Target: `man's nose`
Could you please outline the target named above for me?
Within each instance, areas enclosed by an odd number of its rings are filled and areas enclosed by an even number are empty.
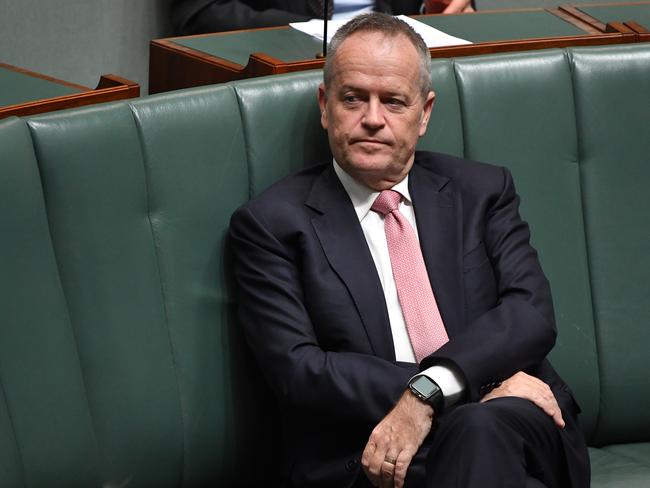
[[[381,102],[378,100],[371,98],[367,103],[362,122],[366,127],[374,129],[379,129],[384,125],[384,121],[383,108]]]

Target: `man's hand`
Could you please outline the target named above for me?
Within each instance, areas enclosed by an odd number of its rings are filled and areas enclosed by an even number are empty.
[[[499,386],[483,397],[479,402],[485,402],[495,398],[504,397],[518,397],[530,400],[534,403],[546,413],[551,416],[558,427],[564,428],[565,423],[562,417],[562,413],[553,393],[548,385],[539,379],[522,372],[517,372]]]
[[[419,399],[408,389],[402,396],[390,413],[375,427],[364,450],[361,461],[364,471],[373,485],[382,488],[403,488],[407,470],[413,457],[430,431],[434,412],[432,407]]]
[[[470,0],[425,0],[424,4],[425,8],[424,13],[428,14],[441,13],[449,14],[458,13],[474,12],[474,9],[471,7]]]

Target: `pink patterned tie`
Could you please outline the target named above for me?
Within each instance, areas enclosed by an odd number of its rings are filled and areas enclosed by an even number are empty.
[[[384,216],[385,233],[399,300],[407,327],[408,334],[418,363],[424,358],[449,341],[430,283],[419,243],[413,228],[398,209],[402,197],[397,191],[385,190],[380,193],[370,209]]]

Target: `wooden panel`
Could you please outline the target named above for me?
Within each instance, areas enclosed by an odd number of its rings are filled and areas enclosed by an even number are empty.
[[[639,13],[639,9],[643,9],[643,13],[647,14],[650,9],[650,2],[646,1],[638,2],[620,2],[612,4],[604,3],[593,3],[561,6],[560,10],[570,15],[579,20],[592,26],[600,32],[612,32],[616,31],[626,33],[633,32],[639,34],[648,34],[650,26],[641,24],[638,19],[632,18],[635,11]],[[648,40],[646,35],[637,36],[637,40],[643,42]],[[620,18],[614,18],[611,11],[620,11]],[[602,10],[603,16],[596,17],[597,10]]]
[[[264,52],[251,52],[246,65],[181,44],[181,41],[196,39],[200,41],[214,39],[218,42],[226,36],[241,36],[248,32],[257,33],[263,31],[265,36],[278,32],[279,36],[290,27],[275,27],[263,29],[209,34],[176,38],[153,40],[150,45],[149,93],[156,93],[178,89],[224,82],[253,77],[313,69],[322,69],[325,59],[313,57],[311,59],[284,61]],[[460,15],[459,20],[468,15],[487,17],[492,15],[520,13],[528,15],[532,12],[539,14],[543,13],[567,23],[578,34],[567,36],[552,36],[539,38],[504,40],[430,49],[433,58],[452,57],[575,46],[599,45],[635,42],[638,35],[630,28],[608,32],[601,31],[590,23],[565,10],[557,9],[523,9],[515,11],[492,11]],[[438,16],[424,16],[421,18],[432,18]]]
[[[6,64],[0,63],[1,68],[10,70],[23,75],[42,80],[61,86],[72,88],[74,92],[66,95],[47,98],[39,98],[39,93],[34,93],[34,100],[8,105],[0,106],[0,119],[10,116],[25,116],[99,103],[138,97],[140,92],[139,84],[115,75],[110,74],[102,75],[96,88],[92,89]]]

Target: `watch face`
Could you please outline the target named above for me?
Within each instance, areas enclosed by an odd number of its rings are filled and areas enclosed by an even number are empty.
[[[411,384],[423,397],[428,398],[432,396],[438,389],[437,385],[426,376],[418,376]]]

